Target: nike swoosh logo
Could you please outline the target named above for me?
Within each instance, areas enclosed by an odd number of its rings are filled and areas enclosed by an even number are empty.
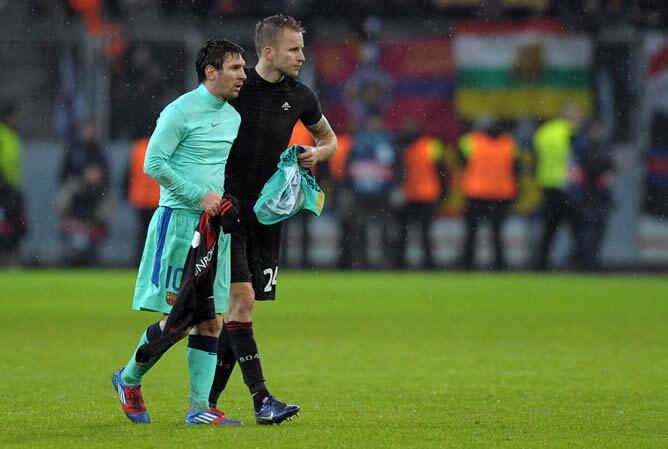
[[[221,124],[221,122],[211,122],[211,126],[214,127],[215,127]]]

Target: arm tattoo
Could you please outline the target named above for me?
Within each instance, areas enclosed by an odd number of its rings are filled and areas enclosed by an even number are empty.
[[[316,124],[306,127],[315,139],[316,145],[319,150],[319,160],[327,160],[333,155],[337,147],[337,139],[335,134],[325,116],[323,115],[319,121]]]
[[[333,131],[330,125],[324,115],[323,115],[319,121],[315,124],[307,127],[307,128],[315,138],[317,142],[318,141],[323,139],[334,135]]]

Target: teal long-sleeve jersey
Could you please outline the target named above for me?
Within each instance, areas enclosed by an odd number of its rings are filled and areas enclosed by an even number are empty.
[[[181,96],[165,107],[158,118],[155,130],[150,138],[143,170],[160,184],[160,206],[197,211],[201,211],[199,204],[208,190],[224,195],[225,169],[231,146],[237,136],[241,120],[239,113],[227,102],[212,95],[204,85],[200,83],[199,87]]]

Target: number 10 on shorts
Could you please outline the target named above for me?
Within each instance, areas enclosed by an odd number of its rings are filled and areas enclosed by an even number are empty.
[[[277,284],[277,280],[278,266],[276,266],[275,269],[269,268],[263,269],[263,273],[266,277],[268,274],[268,279],[267,283],[264,288],[264,292],[271,292],[273,287]]]

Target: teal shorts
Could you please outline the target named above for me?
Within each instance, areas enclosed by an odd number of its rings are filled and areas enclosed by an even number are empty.
[[[154,311],[169,314],[174,303],[182,280],[183,268],[192,240],[200,218],[199,212],[159,207],[154,213],[150,223],[136,281],[132,309],[137,310]],[[214,294],[215,312],[220,313],[227,313],[229,306],[230,269],[230,235],[221,232],[219,239],[217,269],[214,284]]]

